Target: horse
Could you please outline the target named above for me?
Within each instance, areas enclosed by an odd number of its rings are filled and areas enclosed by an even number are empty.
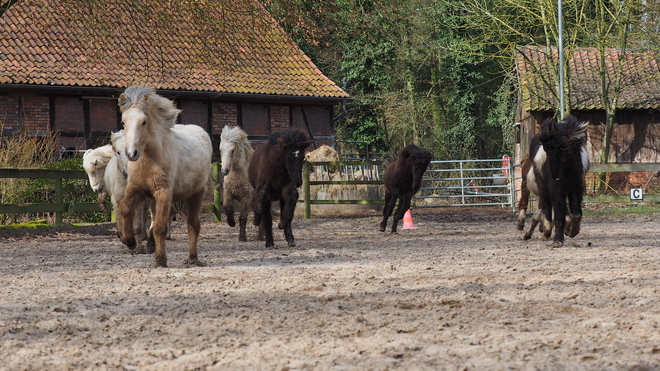
[[[172,130],[180,111],[172,101],[157,94],[155,88],[142,85],[128,87],[120,96],[118,102],[125,131],[126,147],[125,151],[128,158],[128,182],[124,199],[119,203],[119,216],[122,220],[121,240],[131,249],[135,248],[135,237],[132,223],[135,215],[133,205],[139,204],[149,196],[155,200],[152,232],[155,245],[155,259],[157,266],[167,267],[167,260],[165,242],[173,202],[179,202],[185,207],[189,240],[189,255],[186,263],[190,265],[204,265],[198,260],[197,249],[197,241],[200,231],[200,215],[204,196],[214,187],[211,172],[212,144],[209,136],[199,127],[191,129],[195,134],[181,130]]]
[[[128,174],[128,159],[125,152],[126,145],[124,131],[120,130],[111,134],[111,145],[115,154],[108,164],[104,176],[105,192],[110,196],[112,205],[114,210],[118,210],[120,201],[125,197]],[[149,213],[149,201],[146,200],[136,207],[136,216],[134,220],[134,228],[137,232],[136,253],[144,253],[140,241],[148,238],[147,228]],[[121,218],[117,218],[117,233],[119,238],[122,230]]]
[[[114,156],[114,152],[112,146],[110,144],[92,149],[88,149],[83,156],[83,165],[82,165],[88,176],[90,185],[93,190],[97,195],[97,202],[103,213],[107,211],[104,203],[107,195],[105,191],[104,176],[107,165]]]
[[[560,123],[550,118],[543,121],[538,140],[540,146],[533,157],[533,171],[536,184],[538,188],[539,206],[543,214],[543,232],[546,238],[550,237],[552,229],[553,216],[554,222],[555,236],[551,247],[561,247],[564,242],[564,234],[572,238],[579,234],[582,215],[582,201],[585,190],[585,176],[590,164],[589,155],[586,148],[588,122],[579,122],[574,116],[568,115]]]
[[[266,247],[274,247],[272,227],[271,202],[279,199],[281,215],[278,228],[284,231],[288,246],[292,247],[296,245],[291,228],[291,224],[299,194],[297,188],[302,185],[302,170],[305,148],[313,143],[302,130],[295,129],[288,130],[271,134],[268,143],[255,151],[248,167],[248,178],[254,189],[252,204],[254,216],[254,225],[259,227],[265,233]]]
[[[383,179],[385,187],[385,205],[383,211],[383,219],[380,225],[380,231],[383,232],[386,230],[388,219],[391,216],[398,198],[399,204],[393,219],[391,233],[397,233],[397,224],[403,217],[405,213],[410,207],[412,196],[420,190],[422,178],[432,159],[432,153],[425,149],[412,144],[410,144],[401,151],[397,159],[389,164],[386,169]]]
[[[246,233],[246,229],[248,214],[253,195],[253,189],[248,178],[248,166],[253,154],[253,149],[248,139],[248,135],[238,126],[231,127],[225,126],[221,133],[221,141],[219,147],[221,155],[221,171],[224,177],[223,196],[223,207],[227,220],[227,224],[233,228],[236,224],[234,217],[234,202],[239,201],[241,205],[239,220],[239,241],[247,241]]]
[[[524,230],[527,209],[529,202],[529,198],[531,194],[537,196],[537,208],[533,214],[531,220],[530,227],[523,237],[526,240],[530,239],[536,226],[539,225],[540,232],[544,234],[545,238],[549,238],[552,230],[544,230],[544,223],[540,223],[543,217],[542,208],[542,200],[538,197],[539,193],[535,175],[533,168],[533,159],[541,146],[539,140],[541,134],[536,134],[532,139],[530,143],[529,155],[523,159],[521,166],[521,173],[522,177],[521,186],[521,196],[517,206],[518,213],[517,222],[517,229]]]

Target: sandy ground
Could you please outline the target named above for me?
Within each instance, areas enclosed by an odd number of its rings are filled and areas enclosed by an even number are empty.
[[[174,241],[168,241],[169,268],[155,268],[152,255],[131,255],[116,238],[111,225],[60,231],[49,235],[0,236],[0,369],[11,370],[440,370],[660,370],[660,272],[658,219],[654,216],[616,220],[585,218],[581,234],[555,250],[538,236],[524,242],[510,211],[499,209],[458,210],[420,209],[412,211],[417,230],[403,230],[397,235],[378,232],[379,215],[376,211],[357,217],[295,219],[294,232],[299,246],[289,248],[278,230],[275,248],[264,249],[264,242],[255,240],[256,229],[251,226],[249,243],[237,243],[237,229],[209,221],[204,222],[198,249],[205,267],[186,267],[187,241],[181,222],[174,222]]]

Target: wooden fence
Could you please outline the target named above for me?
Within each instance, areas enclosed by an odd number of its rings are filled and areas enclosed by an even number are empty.
[[[11,169],[0,169],[0,179],[7,178],[54,179],[55,183],[54,190],[55,202],[25,205],[0,204],[0,214],[17,213],[29,213],[50,212],[55,213],[55,224],[62,224],[62,213],[67,212],[73,213],[80,212],[101,211],[98,205],[94,202],[86,202],[82,203],[63,200],[62,181],[68,179],[87,179],[87,174],[81,170]],[[382,179],[372,180],[310,180],[310,167],[315,166],[356,166],[360,167],[383,166],[383,161],[347,161],[345,162],[306,162],[303,169],[303,186],[304,198],[298,202],[304,203],[304,218],[311,218],[311,204],[329,204],[380,205],[384,204],[384,200],[366,200],[362,199],[346,200],[311,200],[310,193],[310,186],[319,185],[382,185]],[[660,172],[660,164],[593,164],[588,172],[595,173],[638,172]],[[584,203],[621,203],[630,202],[630,194],[621,194],[619,195],[585,195]],[[221,217],[221,192],[217,188],[214,193],[213,212],[217,222]],[[643,201],[660,202],[660,194],[643,194]],[[217,182],[219,177],[218,163],[213,163],[213,177]],[[106,203],[107,210],[111,210],[111,203]]]

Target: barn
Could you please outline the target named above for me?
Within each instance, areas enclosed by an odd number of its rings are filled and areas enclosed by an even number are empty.
[[[340,115],[349,96],[319,70],[256,0],[238,0],[224,3],[202,2],[193,8],[156,0],[133,2],[114,0],[92,2],[86,7],[75,6],[75,2],[59,1],[23,0],[11,7],[0,19],[0,125],[4,137],[20,133],[42,137],[56,134],[60,147],[78,150],[96,147],[108,141],[109,133],[122,128],[116,97],[128,86],[139,84],[154,86],[160,94],[174,100],[182,111],[178,123],[200,125],[212,136],[217,157],[220,132],[225,125],[240,125],[249,135],[249,139],[257,145],[274,132],[291,127],[304,129],[317,144],[334,144],[333,120]]]
[[[610,150],[609,163],[660,163],[660,85],[660,70],[657,53],[628,51],[624,56],[619,49],[605,49],[605,58],[608,70],[605,77],[610,93],[614,92],[614,78],[620,73],[621,91],[618,99]],[[557,50],[533,46],[521,47],[516,57],[516,70],[519,82],[518,101],[515,116],[516,123],[515,162],[519,163],[527,154],[530,141],[545,118],[554,116],[558,100],[555,93],[557,84],[556,71]],[[566,99],[570,102],[571,113],[581,121],[589,121],[588,144],[592,163],[599,162],[602,149],[606,115],[601,97],[600,54],[597,48],[579,48],[572,51],[567,61],[570,92]],[[619,174],[625,177],[637,175],[633,174]]]

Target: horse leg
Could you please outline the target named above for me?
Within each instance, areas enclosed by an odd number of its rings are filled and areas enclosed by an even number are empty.
[[[224,210],[225,216],[226,214],[227,223],[230,227],[234,227],[236,224],[234,216],[234,198],[229,189],[225,188],[223,191],[223,201],[222,206]]]
[[[541,209],[537,209],[534,213],[531,219],[531,222],[530,227],[524,236],[524,240],[529,240],[532,236],[534,230],[539,223],[543,217],[543,213]]]
[[[521,196],[517,206],[519,213],[517,219],[517,226],[518,230],[524,230],[524,227],[526,218],[526,214],[529,202],[530,192],[526,184],[526,178],[527,177],[523,176],[522,181],[521,192]]]
[[[144,199],[136,208],[134,223],[134,229],[136,232],[137,241],[136,242],[136,249],[133,253],[140,254],[144,254],[145,250],[141,244],[142,241],[148,239],[147,232],[146,219],[148,214],[148,210],[149,204],[148,199]]]
[[[582,201],[582,191],[569,194],[569,202],[571,218],[570,228],[567,234],[571,239],[575,236],[580,233],[580,227],[582,216],[582,211],[581,207]]]
[[[280,222],[277,227],[284,230],[284,234],[290,248],[291,247],[296,246],[295,240],[292,231],[291,224],[294,214],[297,201],[299,197],[299,194],[296,188],[292,183],[283,188],[282,193],[282,197],[280,200],[280,205],[281,213]]]
[[[264,212],[270,214],[270,209],[265,208],[266,205],[270,205],[270,201],[268,199],[268,187],[266,184],[262,184],[258,186],[253,195],[253,207],[254,219],[253,224],[258,227],[261,223]]]
[[[566,220],[566,197],[562,195],[563,196],[557,197],[553,197],[552,204],[552,208],[554,212],[554,219],[555,235],[553,243],[550,245],[553,247],[562,247],[564,240],[564,233],[563,233]]]
[[[266,243],[266,247],[274,247],[274,242],[272,228],[271,202],[272,201],[266,199],[261,206],[263,210],[263,213],[261,219],[261,225],[263,229],[265,236]]]
[[[168,220],[171,214],[172,200],[171,190],[166,189],[161,189],[154,192],[153,195],[156,205],[152,231],[155,242],[155,259],[157,266],[163,267],[167,267],[167,258],[165,246],[165,238],[167,231]]]
[[[147,234],[148,235],[145,250],[146,254],[151,254],[155,252],[155,240],[153,230],[156,212],[156,201],[152,198],[148,198],[149,210],[149,214],[151,218],[150,226],[149,226]],[[169,226],[168,229],[169,232]]]
[[[380,225],[380,230],[381,232],[385,232],[387,224],[388,219],[391,214],[396,202],[396,199],[390,192],[386,191],[385,200],[385,204],[383,210],[383,219]]]
[[[121,237],[122,242],[131,250],[135,249],[136,245],[134,226],[135,210],[134,205],[138,204],[144,200],[145,196],[143,192],[133,188],[130,184],[127,188],[125,196],[119,203],[119,210],[118,219],[121,219],[120,223],[122,228]]]
[[[189,241],[189,257],[185,264],[192,265],[203,266],[204,264],[198,259],[197,248],[197,242],[201,227],[199,217],[201,211],[204,193],[202,190],[186,200],[188,213],[187,221]]]
[[[397,226],[399,221],[403,219],[405,213],[409,208],[411,203],[412,193],[410,192],[405,192],[399,199],[399,205],[395,214],[392,221],[392,232],[393,234],[397,233]]]
[[[541,221],[542,225],[540,228],[541,229],[545,239],[549,239],[551,235],[552,231],[553,211],[553,205],[551,201],[547,197],[543,198],[539,197],[539,206],[542,210],[543,218]]]
[[[246,231],[247,219],[248,215],[248,211],[249,198],[245,197],[241,202],[241,207],[239,217],[239,241],[243,242],[247,242]]]

